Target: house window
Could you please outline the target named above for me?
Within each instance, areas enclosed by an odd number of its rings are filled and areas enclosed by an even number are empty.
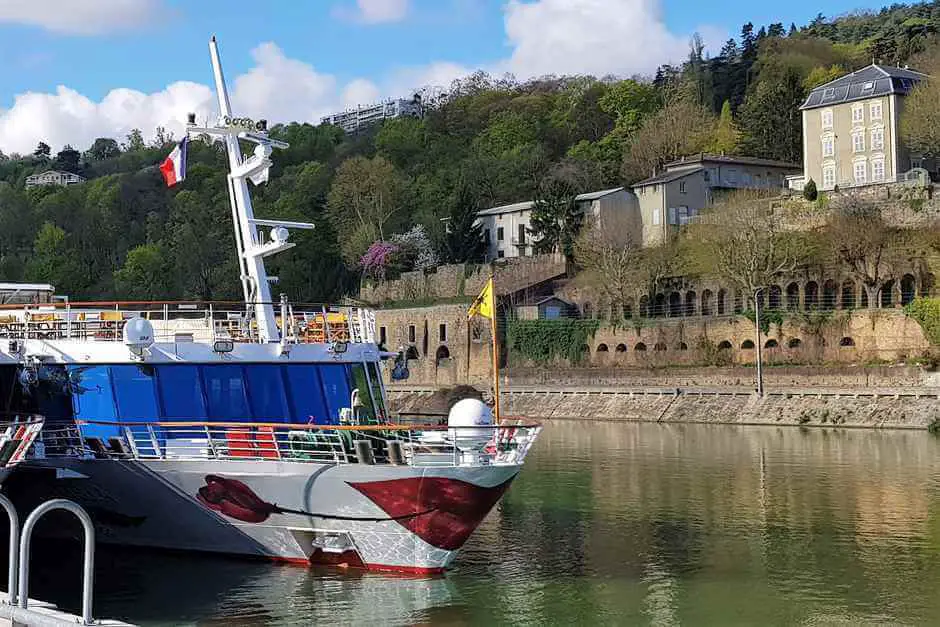
[[[711,179],[709,170],[705,170],[703,173],[703,177],[705,182],[709,182]]]
[[[877,182],[879,181],[883,181],[885,176],[885,164],[883,158],[872,159],[872,180]]]
[[[884,130],[879,128],[880,129],[872,129],[871,134],[871,150],[883,150],[884,146]]]
[[[822,99],[825,100],[834,97],[835,93],[835,89],[833,88],[826,88],[825,90],[824,88]]]
[[[865,184],[867,181],[867,165],[865,161],[859,161],[854,163],[853,169],[854,179],[855,184]]]
[[[677,209],[674,207],[670,207],[668,210],[668,224],[673,225],[678,225],[677,213]]]
[[[911,160],[911,167],[912,169],[916,168],[918,169],[923,167],[923,158],[918,156],[919,157],[912,157]]]
[[[503,250],[498,250],[497,253],[497,258],[504,258],[505,256],[505,254]]]
[[[728,183],[733,184],[737,182],[737,171],[734,169],[728,169],[726,176]]]
[[[852,135],[853,148],[853,152],[857,153],[864,152],[865,148],[865,142],[864,133],[858,132]]]
[[[678,208],[678,223],[681,225],[685,225],[689,223],[689,218],[690,216],[688,207],[684,206]]]
[[[870,91],[874,89],[874,85],[875,85],[873,81],[869,81],[864,84],[862,88],[862,91]]]
[[[518,233],[518,243],[522,245],[526,244],[526,225],[522,224],[519,224],[517,229]]]
[[[853,123],[864,123],[864,109],[862,104],[858,104],[853,106],[852,111],[852,119]]]
[[[824,188],[829,189],[833,188],[835,186],[836,176],[835,171],[836,173],[835,167],[831,165],[823,167],[823,175],[822,180]]]
[[[653,209],[652,215],[653,225],[661,225],[662,221],[662,214],[660,208]]]
[[[486,245],[489,246],[491,242],[490,235],[490,229],[486,228],[488,229],[484,229],[483,234],[483,238]]]
[[[385,326],[381,326],[379,330],[380,332],[380,340],[379,344],[384,346],[386,344],[387,336],[387,331]]]
[[[679,192],[685,194],[686,192],[686,182],[684,181],[680,181],[679,186]]]
[[[497,241],[503,241],[504,239],[504,228],[502,227],[498,227],[497,230]]]
[[[821,112],[821,124],[823,129],[831,129],[833,126],[833,113],[831,109],[826,109]]]
[[[439,342],[447,342],[447,327],[446,323],[441,323],[439,326]]]
[[[834,139],[832,135],[826,135],[822,140],[822,152],[824,157],[832,157],[834,154]]]
[[[874,121],[877,120],[882,120],[882,102],[873,102],[869,104],[870,110],[870,119]]]
[[[409,325],[408,336],[408,341],[413,344],[416,340],[416,326],[414,325]]]

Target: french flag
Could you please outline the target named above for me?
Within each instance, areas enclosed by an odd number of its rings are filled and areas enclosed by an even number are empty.
[[[186,174],[186,168],[187,148],[188,138],[184,138],[160,166],[160,170],[168,187],[171,187],[185,180]]]

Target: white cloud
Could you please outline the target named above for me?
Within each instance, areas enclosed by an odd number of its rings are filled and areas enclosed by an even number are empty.
[[[16,97],[10,110],[0,110],[0,151],[30,153],[41,139],[57,150],[67,142],[80,149],[88,148],[96,137],[124,138],[133,128],[139,128],[148,139],[159,125],[181,137],[187,112],[196,112],[200,121],[214,117],[218,110],[214,90],[204,84],[178,81],[159,92],[149,94],[125,88],[113,89],[98,103],[68,87],[59,86],[53,94],[27,92]],[[319,121],[320,116],[343,106],[334,77],[318,73],[311,65],[286,57],[274,43],[263,43],[251,52],[256,64],[247,73],[237,76],[230,86],[234,114],[277,121]],[[366,91],[361,83],[348,86],[354,95],[364,95]],[[370,99],[377,99],[377,88],[368,93]]]
[[[689,36],[672,34],[661,19],[658,0],[540,0],[534,3],[510,0],[505,10],[505,28],[513,53],[504,63],[504,68],[522,78],[548,74],[592,74],[598,76],[607,74],[628,75],[653,71],[660,64],[683,57],[687,53]]]
[[[544,74],[628,75],[651,72],[664,62],[681,60],[687,54],[689,35],[671,33],[660,18],[658,0],[506,0],[505,23],[511,54],[482,68],[497,75],[511,70],[521,80]],[[196,111],[201,121],[216,110],[214,94],[207,85],[180,81],[159,92],[147,94],[126,88],[113,89],[98,103],[62,85],[53,94],[27,93],[16,96],[12,108],[0,111],[0,151],[25,153],[33,150],[40,139],[59,149],[65,142],[84,149],[99,136],[122,138],[133,128],[140,128],[147,137],[159,125],[181,135],[186,112]],[[289,58],[273,43],[263,43],[252,51],[255,66],[232,81],[232,98],[235,114],[278,121],[307,121],[317,123],[322,115],[387,96],[409,96],[412,90],[428,86],[447,89],[453,79],[470,74],[473,68],[445,61],[395,70],[377,82],[360,78],[344,83],[302,61]],[[703,28],[708,44],[724,39],[713,29]],[[100,3],[129,4],[146,0],[96,0]],[[10,0],[0,0],[0,16],[9,8]],[[33,0],[33,4],[49,3],[53,0]]]
[[[408,14],[410,10],[410,0],[355,0],[355,8],[347,6],[339,6],[334,9],[334,14],[339,17],[367,24],[375,24],[397,22],[403,20]]]
[[[337,82],[333,76],[319,73],[310,65],[299,60],[287,58],[274,43],[268,42],[260,45],[251,52],[256,64],[249,72],[236,78],[232,96],[233,108],[237,114],[252,117],[262,117],[273,121],[316,120],[336,105],[337,95]]]
[[[11,23],[34,26],[61,33],[81,35],[93,35],[123,29],[139,27],[150,22],[158,15],[163,0],[0,0],[0,23]]]

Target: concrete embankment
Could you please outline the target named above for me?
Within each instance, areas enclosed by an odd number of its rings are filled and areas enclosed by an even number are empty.
[[[671,388],[592,386],[510,385],[502,389],[503,413],[542,419],[569,419],[679,423],[750,424],[924,429],[934,421],[940,421],[940,387],[864,388],[860,387],[772,388],[759,398],[750,387],[702,388]],[[433,387],[394,385],[388,388],[393,409],[404,413],[441,411],[439,396]]]

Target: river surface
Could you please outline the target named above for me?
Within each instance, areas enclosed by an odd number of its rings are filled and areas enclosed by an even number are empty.
[[[831,430],[761,427],[554,422],[548,425],[517,482],[468,543],[451,572],[436,578],[409,578],[347,573],[211,557],[99,549],[95,614],[149,624],[278,625],[282,624],[445,625],[501,624],[684,625],[940,625],[940,440],[922,431]],[[42,550],[34,570],[32,595],[78,609],[80,562],[78,546]]]

